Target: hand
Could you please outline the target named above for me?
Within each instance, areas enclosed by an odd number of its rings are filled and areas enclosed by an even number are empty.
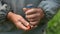
[[[16,13],[9,12],[7,18],[8,16],[8,19],[12,21],[17,27],[24,30],[28,30],[30,28],[25,27],[29,25],[29,23],[20,15],[14,14]]]
[[[28,20],[29,22],[30,20],[30,24],[35,26],[35,24],[36,26],[39,22],[44,16],[43,10],[40,8],[30,8],[32,9],[23,8],[24,11],[26,15],[26,17]]]

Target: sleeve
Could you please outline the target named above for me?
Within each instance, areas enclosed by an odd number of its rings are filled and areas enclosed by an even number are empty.
[[[10,7],[11,6],[8,6],[5,2],[4,4],[1,0],[0,3],[0,23],[4,22],[5,20],[6,22],[8,11],[9,13]]]
[[[53,19],[53,17],[57,12],[58,8],[59,10],[60,4],[60,0],[42,0],[44,1],[40,1],[42,2],[37,6],[43,9],[45,16],[45,20],[49,21],[52,17]]]

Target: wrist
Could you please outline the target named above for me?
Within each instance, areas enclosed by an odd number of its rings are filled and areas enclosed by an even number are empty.
[[[10,11],[7,16],[7,19],[11,20],[11,19],[14,14],[14,13]]]

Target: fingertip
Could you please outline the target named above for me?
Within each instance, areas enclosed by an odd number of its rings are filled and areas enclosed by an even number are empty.
[[[30,25],[27,21],[26,26]]]
[[[27,12],[27,8],[23,8],[24,13],[26,10]]]
[[[31,28],[31,26],[29,25],[27,27],[29,31]]]

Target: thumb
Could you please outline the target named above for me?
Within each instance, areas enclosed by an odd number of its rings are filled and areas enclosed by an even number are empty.
[[[24,13],[25,12],[31,8],[23,8]]]
[[[23,8],[23,10],[25,13],[28,9],[27,8]]]

